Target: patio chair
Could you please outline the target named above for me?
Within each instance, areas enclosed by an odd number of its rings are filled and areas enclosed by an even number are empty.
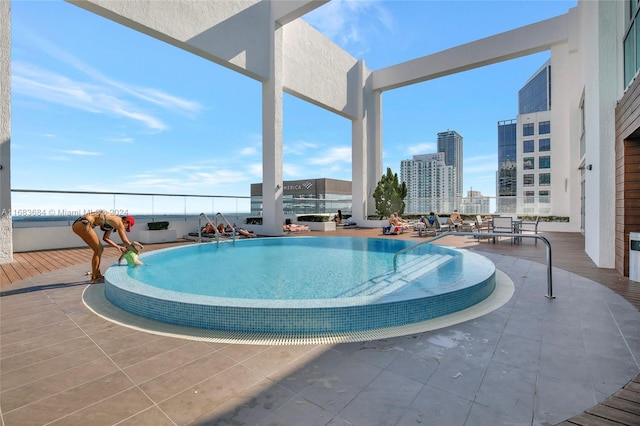
[[[457,230],[457,224],[449,218],[438,218],[440,226],[440,231],[443,232],[448,232]]]
[[[484,231],[488,233],[491,229],[490,222],[486,221],[483,221],[481,215],[476,215],[475,222],[475,231],[479,233],[481,233]],[[480,239],[480,237],[477,238]]]
[[[535,220],[536,221],[522,221],[520,227],[520,232],[531,232],[536,235],[538,234],[538,226],[540,218],[540,216],[537,216]],[[538,238],[534,238],[536,246],[537,244]]]
[[[472,222],[466,221],[462,221],[462,222],[458,224],[458,230],[464,232],[473,232],[475,227],[475,221],[470,221]]]
[[[414,225],[414,231],[418,232],[418,236],[424,236],[422,235],[429,236],[429,235],[436,236],[440,228],[438,221],[434,222],[434,224],[430,225],[427,223],[420,221]]]
[[[493,217],[493,233],[496,234],[502,233],[506,234],[510,234],[511,245],[513,242],[513,227],[512,218],[507,216],[502,216],[498,217]],[[493,239],[493,243],[496,244],[496,238],[494,235]]]
[[[441,224],[441,220],[437,214],[433,216],[435,216],[435,220],[431,223],[429,223],[428,219],[425,224],[429,232],[434,234],[435,235],[442,231]]]

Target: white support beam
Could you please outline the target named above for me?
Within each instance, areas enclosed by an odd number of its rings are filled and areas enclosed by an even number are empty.
[[[272,12],[272,17],[279,25],[283,26],[294,20],[295,20],[323,5],[329,2],[331,0],[272,0],[271,2]]]
[[[568,42],[568,13],[550,19],[492,36],[426,56],[378,70],[373,72],[373,90],[379,90],[384,91],[438,78],[465,71],[548,50],[555,45]]]

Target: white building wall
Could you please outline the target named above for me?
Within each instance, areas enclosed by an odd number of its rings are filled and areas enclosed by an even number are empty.
[[[568,217],[567,231],[574,232],[580,232],[580,172],[578,168],[579,159],[580,130],[576,128],[576,120],[580,114],[579,108],[582,91],[577,84],[577,90],[566,93],[562,90],[552,90],[551,128],[552,134],[551,148],[552,158],[551,193],[551,211],[553,215]],[[577,66],[576,61],[578,55],[577,51],[571,49],[569,43],[552,47],[551,74],[552,88],[560,89],[573,86],[573,82],[580,71]]]
[[[10,165],[11,109],[10,91],[11,47],[10,2],[6,1],[0,1],[0,263],[7,263],[13,261],[11,198],[11,169]]]
[[[517,116],[517,131],[516,142],[517,146],[516,150],[517,160],[517,205],[516,210],[517,214],[532,215],[561,215],[553,211],[549,211],[550,205],[540,205],[538,196],[540,190],[548,190],[552,199],[554,198],[554,191],[551,185],[547,186],[539,186],[539,177],[540,173],[551,173],[552,180],[556,168],[555,159],[553,156],[554,145],[566,143],[567,142],[554,139],[554,124],[551,119],[551,111],[542,111],[537,113],[521,114]],[[551,138],[551,152],[539,152],[538,149],[540,138]],[[538,134],[539,124],[541,121],[551,121],[551,133],[542,135]],[[551,156],[551,168],[547,169],[539,169],[539,156]],[[534,140],[534,152],[523,153],[524,140]],[[530,136],[523,136],[523,124],[533,124],[534,128],[534,134]],[[524,174],[534,174],[534,186],[524,186]],[[527,203],[524,194],[527,191],[534,191],[534,203]],[[524,169],[524,158],[533,158],[533,169]]]
[[[568,97],[559,95],[559,91],[555,90],[551,97],[552,108],[549,114],[551,125],[551,188],[551,215],[570,217],[570,224],[579,223],[579,217],[571,218],[570,197],[571,189],[568,183],[570,169],[578,161],[570,156],[570,147],[574,142],[570,137],[570,124],[567,112],[569,105]],[[551,71],[552,88],[556,83],[562,88],[570,74],[566,64],[566,44],[552,52]]]
[[[582,82],[576,78],[570,92],[576,98],[584,90],[586,116],[585,121],[586,148],[585,165],[593,165],[592,170],[585,170],[586,197],[585,216],[585,251],[598,267],[615,268],[615,105],[622,92],[622,37],[619,33],[622,23],[624,2],[601,2],[581,1],[578,6],[580,26],[578,37],[579,41],[579,64],[585,71]]]

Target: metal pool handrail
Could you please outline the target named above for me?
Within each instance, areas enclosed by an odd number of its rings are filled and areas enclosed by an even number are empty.
[[[532,238],[542,240],[546,246],[547,270],[547,274],[548,290],[545,296],[550,299],[554,299],[553,293],[552,276],[552,267],[551,246],[549,241],[545,237],[538,235],[530,235],[518,233],[488,233],[466,232],[446,232],[432,238],[413,245],[400,250],[394,254],[393,263],[394,272],[397,272],[397,260],[398,256],[425,244],[428,244],[441,238],[448,236],[473,236],[477,238],[484,237],[500,237],[511,236],[515,238]]]
[[[211,223],[213,226],[213,220],[212,222],[204,212],[199,215],[199,229],[198,233],[199,239],[198,243],[202,241],[201,232],[202,228],[201,219],[204,218],[206,219],[207,223]],[[220,240],[220,233],[216,227],[214,227],[216,237],[216,241],[219,246]],[[221,213],[217,213],[215,217],[221,216],[224,222],[231,226],[226,218]],[[235,227],[232,235],[233,239],[233,243],[235,244],[236,236]]]

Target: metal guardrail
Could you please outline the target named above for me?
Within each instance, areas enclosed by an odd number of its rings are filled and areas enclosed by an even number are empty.
[[[394,272],[397,272],[397,262],[398,256],[423,245],[428,244],[447,236],[472,236],[476,238],[493,237],[530,238],[541,240],[545,243],[546,247],[547,273],[547,281],[548,285],[546,297],[550,299],[554,299],[552,277],[552,267],[551,246],[549,241],[545,237],[538,235],[533,235],[517,233],[508,233],[456,232],[446,232],[432,238],[400,250],[394,254],[393,263]]]
[[[129,210],[121,207],[123,200],[131,200],[127,197],[134,197],[138,200],[146,200],[137,204],[137,211],[129,212],[136,215],[150,215],[153,219],[156,207],[154,203],[158,200],[173,199],[182,199],[182,212],[173,206],[179,206],[173,200],[168,211],[165,205],[163,215],[178,215],[186,217],[196,216],[198,211],[203,211],[202,200],[211,201],[211,212],[218,210],[219,212],[220,207],[214,209],[213,202],[228,204],[228,213],[240,214],[249,216],[251,214],[249,206],[251,196],[196,194],[126,192],[99,191],[12,189],[11,194],[56,194],[70,196],[49,206],[50,200],[48,199],[46,208],[41,207],[42,202],[32,208],[25,206],[13,208],[12,216],[54,216],[59,217],[70,216],[71,220],[85,212],[108,208],[100,206],[75,207],[77,204],[86,202],[85,197],[79,202],[74,202],[74,207],[66,207],[70,199],[76,200],[78,196],[94,196],[101,197],[108,196],[112,197],[112,209]],[[247,203],[246,209],[240,212],[238,203]],[[148,199],[151,205],[146,205]],[[188,202],[192,204],[188,207]],[[231,206],[235,203],[235,207]]]

